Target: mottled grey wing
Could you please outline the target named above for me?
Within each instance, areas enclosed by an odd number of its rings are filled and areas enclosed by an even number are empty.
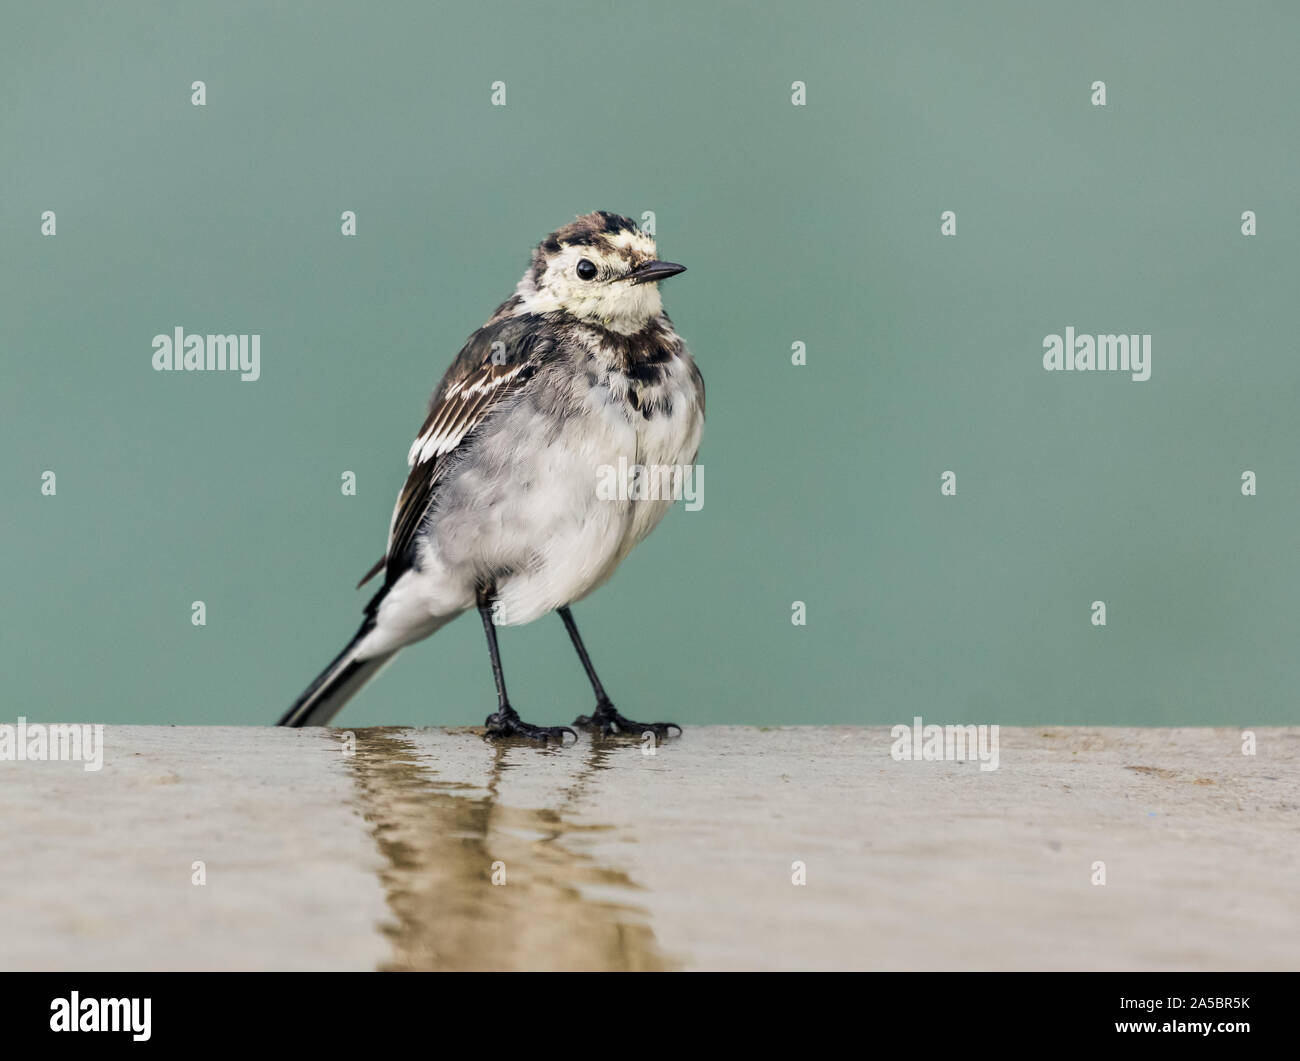
[[[539,335],[539,318],[524,315],[490,323],[471,337],[434,392],[429,412],[407,455],[411,470],[394,509],[386,555],[368,573],[359,585],[386,567],[386,584],[390,584],[410,566],[415,535],[427,512],[437,484],[452,455],[501,401],[516,394],[532,378],[542,358],[552,349],[552,343]]]

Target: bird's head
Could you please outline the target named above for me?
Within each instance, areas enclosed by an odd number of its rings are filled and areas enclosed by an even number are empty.
[[[663,311],[657,282],[684,271],[684,266],[658,260],[654,240],[640,231],[630,219],[603,210],[580,217],[541,241],[517,290],[526,310],[538,313],[564,313],[582,321],[628,335],[639,331]]]

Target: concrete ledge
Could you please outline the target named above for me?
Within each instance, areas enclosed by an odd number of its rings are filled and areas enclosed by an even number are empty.
[[[384,959],[389,949],[375,926],[389,915],[377,876],[381,861],[360,811],[352,776],[334,744],[322,731],[308,737],[250,727],[105,727],[103,770],[88,773],[78,762],[0,762],[0,799],[5,857],[0,863],[0,968],[26,970],[367,969]],[[206,885],[193,885],[196,860],[205,865]]]
[[[843,969],[1292,969],[1300,967],[1300,916],[1294,898],[1300,879],[1300,728],[1259,728],[1257,755],[1244,757],[1236,729],[1002,729],[999,769],[983,773],[974,762],[894,762],[886,728],[695,728],[647,756],[638,743],[588,741],[558,751],[487,744],[473,731],[388,729],[355,731],[355,754],[344,731],[177,727],[106,727],[104,770],[86,773],[79,763],[0,762],[6,858],[0,861],[0,967],[8,969]],[[206,885],[192,884],[195,860],[205,863]],[[796,861],[805,865],[806,885],[792,884]],[[1094,885],[1096,862],[1105,862],[1106,885]]]

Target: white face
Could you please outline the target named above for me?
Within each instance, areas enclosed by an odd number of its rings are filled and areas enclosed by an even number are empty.
[[[528,311],[542,313],[563,310],[578,318],[623,334],[634,334],[663,311],[657,282],[634,283],[627,275],[636,265],[657,259],[654,240],[641,233],[624,231],[591,245],[562,245],[559,251],[547,257],[545,270],[535,288],[526,277],[518,290]]]

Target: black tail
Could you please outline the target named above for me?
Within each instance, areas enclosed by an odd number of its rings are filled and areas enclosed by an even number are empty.
[[[343,650],[313,681],[278,722],[279,726],[300,727],[327,724],[358,691],[396,654],[396,650],[377,656],[361,659],[357,658],[357,646],[374,627],[373,618],[368,618]]]

